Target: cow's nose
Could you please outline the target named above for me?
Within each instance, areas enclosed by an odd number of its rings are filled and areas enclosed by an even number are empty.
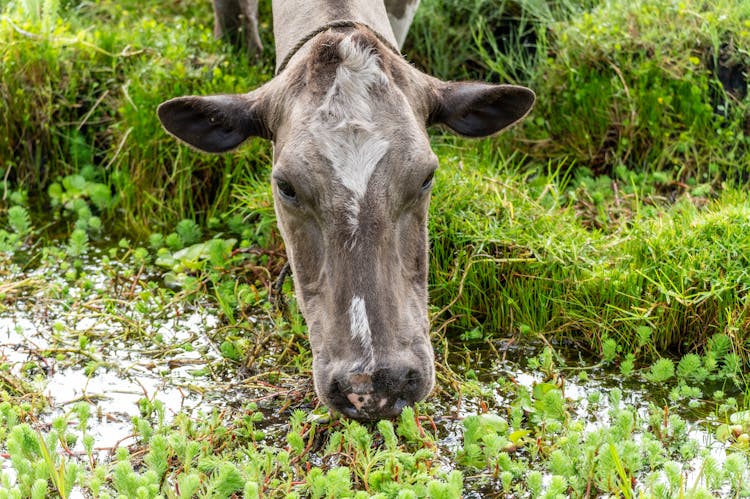
[[[420,378],[416,370],[406,369],[378,369],[371,373],[349,372],[334,376],[329,394],[334,409],[351,418],[361,420],[373,420],[397,417],[405,406],[414,404],[417,400],[420,387]]]

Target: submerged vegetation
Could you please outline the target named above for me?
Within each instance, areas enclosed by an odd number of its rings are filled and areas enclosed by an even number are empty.
[[[285,261],[283,244],[276,230],[269,184],[270,145],[253,140],[231,156],[204,156],[176,143],[163,132],[153,111],[160,102],[176,95],[248,91],[272,76],[269,2],[261,2],[265,54],[258,62],[212,38],[210,2],[0,0],[0,460],[0,497],[615,497],[743,497],[750,496],[748,374],[750,362],[750,182],[748,74],[750,63],[750,4],[727,0],[637,1],[423,0],[406,48],[407,58],[440,78],[471,78],[527,84],[537,92],[538,105],[526,122],[500,137],[472,143],[433,131],[432,142],[440,161],[431,209],[431,305],[438,376],[436,394],[396,420],[367,425],[337,419],[317,404],[310,382],[311,356],[289,282],[277,282]]]

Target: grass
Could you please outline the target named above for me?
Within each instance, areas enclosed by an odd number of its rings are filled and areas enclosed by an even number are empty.
[[[153,110],[165,97],[188,93],[248,90],[271,77],[270,65],[250,65],[242,55],[232,53],[227,47],[213,39],[207,27],[211,20],[209,4],[143,6],[140,2],[63,4],[51,0],[44,2],[30,1],[2,2],[2,75],[0,115],[4,129],[0,141],[3,177],[23,186],[32,194],[44,192],[53,181],[86,171],[88,181],[100,180],[116,195],[116,204],[126,215],[122,228],[142,227],[140,221],[158,211],[163,221],[190,217],[206,218],[231,205],[233,180],[268,162],[269,147],[258,142],[248,148],[244,162],[222,157],[187,155],[180,149],[163,145],[173,145],[160,126]],[[167,22],[170,26],[168,34],[162,31]]]
[[[674,180],[718,183],[725,179],[747,179],[747,130],[748,116],[746,80],[732,78],[732,73],[748,65],[747,48],[750,43],[749,11],[747,5],[721,1],[698,4],[653,2],[619,2],[598,6],[571,21],[552,25],[548,50],[554,55],[546,66],[539,68],[545,78],[535,80],[542,92],[557,95],[556,99],[543,101],[538,111],[545,119],[543,136],[554,139],[540,146],[541,157],[564,155],[596,171],[608,173],[622,165],[633,171],[669,171]]]
[[[397,420],[366,426],[333,418],[316,402],[310,385],[311,355],[289,281],[282,290],[289,307],[283,314],[268,303],[284,260],[283,244],[276,230],[269,182],[270,145],[256,140],[229,156],[204,156],[179,145],[162,131],[153,111],[160,102],[176,95],[247,91],[272,77],[272,42],[260,63],[212,38],[209,2],[0,1],[0,321],[5,327],[0,370],[0,441],[7,465],[0,477],[0,497],[90,496],[95,497],[455,497],[462,495],[537,497],[702,497],[747,495],[749,316],[748,80],[750,12],[744,2],[564,1],[423,0],[406,48],[409,59],[437,76],[516,82],[534,87],[539,101],[530,119],[501,137],[472,143],[434,132],[433,146],[440,159],[431,209],[430,294],[439,384],[433,397]],[[45,395],[44,386],[59,387],[58,372],[85,380],[73,399]],[[107,443],[105,421],[121,423],[129,439]],[[102,378],[113,385],[132,381],[116,396],[96,387]],[[127,409],[109,410],[106,401],[120,398]]]
[[[664,171],[674,182],[719,184],[726,179],[747,181],[748,113],[746,76],[750,32],[748,7],[743,3],[721,0],[706,2],[662,2],[655,0],[597,2],[537,1],[533,0],[457,2],[453,0],[428,1],[417,17],[407,53],[410,58],[442,78],[471,78],[525,84],[533,87],[539,97],[532,116],[504,140],[534,161],[583,165],[594,173],[611,175],[620,168],[641,172]]]
[[[521,332],[545,334],[552,332],[598,350],[607,339],[615,340],[620,350],[648,356],[664,351],[687,352],[702,348],[715,333],[731,336],[738,354],[747,360],[747,263],[749,206],[745,192],[728,188],[715,199],[684,197],[677,203],[641,206],[643,195],[636,176],[624,171],[624,178],[609,179],[593,193],[613,198],[598,202],[580,197],[592,195],[591,177],[560,179],[560,172],[510,174],[499,179],[487,162],[458,157],[444,161],[434,202],[431,226],[433,261],[432,275],[434,303],[451,305],[438,317],[464,330],[480,327],[489,335]],[[648,342],[641,346],[638,331],[650,330]],[[606,207],[609,203],[619,205],[620,215]],[[602,215],[620,217],[616,220],[599,220]],[[474,165],[460,170],[460,163]]]

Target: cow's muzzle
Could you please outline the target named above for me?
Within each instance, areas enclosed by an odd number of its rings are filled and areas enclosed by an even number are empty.
[[[381,368],[366,372],[354,372],[350,371],[334,374],[331,378],[330,386],[327,391],[329,402],[334,409],[351,418],[359,420],[375,420],[391,418],[398,416],[404,407],[409,406],[422,399],[432,386],[432,379],[426,379],[416,370],[405,366],[389,368]]]

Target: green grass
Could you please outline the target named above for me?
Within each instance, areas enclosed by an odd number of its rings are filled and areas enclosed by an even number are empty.
[[[506,1],[476,0],[468,2],[437,0],[425,3],[417,15],[407,50],[408,57],[442,78],[471,78],[530,85],[539,97],[533,114],[516,131],[501,140],[535,161],[581,165],[598,174],[610,175],[621,167],[640,172],[666,171],[676,183],[707,182],[717,186],[724,180],[748,181],[748,125],[750,121],[746,74],[750,59],[750,12],[746,3],[727,0],[664,2],[658,0],[583,2],[522,0]]]
[[[746,67],[750,28],[747,5],[717,0],[699,5],[652,2],[589,4],[433,0],[422,5],[407,52],[425,55],[422,64],[437,75],[509,78],[535,87],[539,103],[529,120],[501,138],[471,143],[434,135],[442,166],[432,210],[432,301],[438,330],[450,329],[466,338],[537,333],[571,339],[594,353],[615,342],[618,361],[630,353],[647,361],[660,354],[701,351],[715,334],[730,337],[743,366],[747,364],[746,196],[747,90],[719,73]],[[29,205],[31,213],[46,212],[45,192],[57,217],[70,229],[77,214],[76,230],[94,229],[94,241],[104,218],[117,222],[119,231],[141,238],[162,233],[179,220],[194,219],[207,224],[235,219],[256,224],[253,239],[279,253],[282,245],[273,226],[267,182],[270,144],[254,140],[233,155],[205,156],[178,144],[162,130],[153,112],[160,101],[175,95],[246,91],[270,78],[270,54],[259,64],[210,37],[210,8],[204,4],[179,5],[33,2],[28,0],[2,3],[2,79],[0,166],[6,189],[4,207]],[[12,249],[23,242],[23,227],[4,232],[2,242]],[[71,251],[84,252],[89,241],[77,233]]]
[[[547,50],[550,57],[538,67],[533,83],[541,93],[555,98],[542,99],[532,122],[541,128],[530,132],[543,141],[532,154],[544,158],[564,156],[599,172],[610,173],[621,165],[636,171],[669,171],[674,180],[718,183],[726,178],[747,180],[748,169],[746,132],[749,121],[746,80],[732,83],[728,73],[745,71],[750,61],[747,54],[750,47],[750,11],[746,3],[718,0],[707,2],[663,2],[644,0],[635,2],[607,2],[571,20],[551,24]]]
[[[649,353],[699,350],[713,334],[729,334],[743,360],[747,348],[744,261],[747,245],[741,234],[747,204],[742,194],[748,173],[746,88],[719,78],[721,71],[739,73],[749,64],[750,16],[744,3],[716,0],[696,6],[647,1],[594,4],[433,0],[423,4],[406,52],[427,70],[444,77],[476,77],[530,84],[538,93],[538,107],[525,123],[496,140],[470,144],[436,136],[445,188],[437,191],[433,211],[433,302],[438,310],[450,306],[441,317],[463,331],[481,328],[486,336],[528,331],[571,337],[597,352],[605,339],[614,339],[623,352]],[[259,65],[210,37],[210,8],[205,3],[165,5],[81,3],[3,2],[2,94],[1,175],[35,211],[46,212],[40,193],[49,192],[54,209],[75,212],[90,199],[95,225],[105,216],[118,221],[122,231],[144,237],[182,219],[210,220],[249,215],[242,207],[269,175],[270,144],[254,140],[232,155],[210,156],[191,151],[164,134],[153,111],[160,102],[175,95],[247,91],[270,78],[271,53]],[[648,326],[654,335],[648,349],[637,348],[636,333]],[[280,249],[278,236],[262,236]],[[261,230],[272,230],[272,222],[262,221]]]
[[[605,339],[613,339],[621,352],[643,354],[648,358],[658,352],[687,352],[701,349],[715,333],[732,337],[735,350],[746,363],[748,356],[748,253],[750,249],[750,202],[745,191],[727,188],[715,200],[685,196],[675,203],[662,202],[659,206],[641,205],[644,194],[636,175],[623,171],[624,178],[599,178],[594,192],[590,176],[562,178],[560,171],[498,175],[487,162],[475,159],[470,151],[466,155],[444,158],[436,189],[431,222],[433,303],[442,310],[437,322],[449,321],[459,332],[479,327],[488,335],[506,336],[520,333],[557,334],[599,351]],[[638,331],[650,330],[648,341],[641,346]],[[581,197],[592,195],[602,196],[601,201]],[[599,220],[605,214],[616,218]]]
[[[89,180],[100,180],[113,192],[117,201],[107,208],[124,213],[123,229],[143,227],[141,221],[149,216],[156,221],[178,220],[187,216],[206,219],[233,204],[232,187],[238,178],[248,176],[268,163],[270,147],[258,141],[250,145],[240,157],[197,156],[178,146],[164,133],[154,112],[159,103],[170,97],[192,93],[244,92],[270,78],[270,64],[250,65],[247,58],[213,39],[210,31],[211,15],[209,3],[156,5],[137,2],[62,4],[52,1],[2,2],[0,23],[1,57],[0,93],[4,96],[0,105],[2,175],[34,195],[45,191],[50,183],[85,169]]]

